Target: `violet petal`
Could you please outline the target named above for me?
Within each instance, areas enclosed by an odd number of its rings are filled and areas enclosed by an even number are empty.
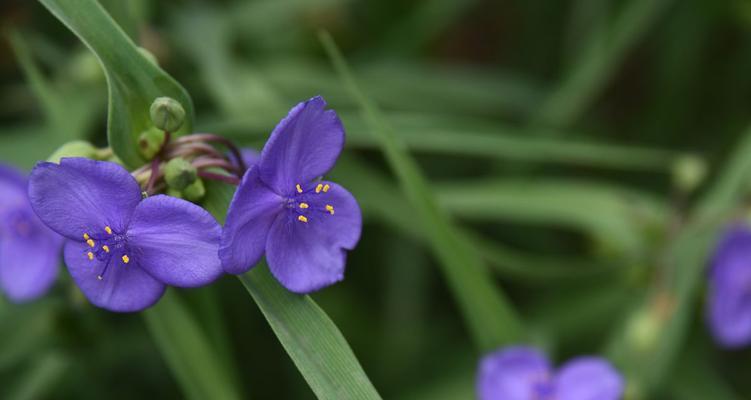
[[[554,378],[555,400],[617,400],[622,397],[624,389],[624,383],[622,378],[609,362],[599,357],[578,357],[564,364]]]
[[[510,347],[487,355],[481,360],[476,385],[479,400],[533,400],[539,398],[540,390],[545,391],[547,386],[550,382],[551,367],[545,356],[536,349],[528,347]]]

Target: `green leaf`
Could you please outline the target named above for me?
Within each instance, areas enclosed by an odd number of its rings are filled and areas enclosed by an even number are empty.
[[[14,382],[13,391],[3,398],[14,400],[31,400],[45,398],[53,398],[55,389],[59,384],[61,380],[72,364],[71,360],[63,354],[56,350],[52,350],[39,357],[35,358],[30,366],[19,379]]]
[[[164,96],[173,98],[182,104],[187,113],[186,120],[181,129],[173,134],[178,135],[190,132],[193,120],[193,104],[187,92],[172,78],[160,68],[145,57],[131,40],[95,0],[38,0],[44,5],[91,49],[102,64],[107,80],[109,91],[108,120],[108,140],[115,154],[128,166],[134,168],[142,165],[144,161],[138,152],[137,141],[140,133],[150,127],[149,107],[155,98]]]
[[[160,301],[154,306],[143,313],[146,323],[166,361],[175,375],[183,390],[184,395],[188,398],[196,400],[205,399],[232,400],[241,398],[238,391],[225,364],[221,362],[219,354],[210,345],[211,341],[189,310],[181,301],[173,290],[168,290]]]
[[[302,296],[291,293],[281,286],[273,277],[265,265],[259,265],[247,273],[240,276],[240,280],[254,299],[287,352],[310,386],[319,399],[380,399],[379,395],[360,365],[341,332],[321,308],[308,296]]]
[[[447,281],[458,303],[472,335],[479,350],[485,351],[520,340],[522,335],[522,325],[516,313],[500,290],[495,285],[490,274],[479,255],[471,247],[436,201],[426,180],[416,163],[408,154],[404,142],[396,135],[375,106],[361,91],[331,37],[325,33],[321,33],[320,38],[335,67],[353,96],[360,103],[364,117],[377,137],[388,162],[399,181],[403,191],[417,213],[422,229],[426,232],[430,246],[438,258]]]

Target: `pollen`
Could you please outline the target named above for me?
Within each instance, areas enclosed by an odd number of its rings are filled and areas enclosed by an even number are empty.
[[[103,276],[102,275],[98,275],[97,278],[97,279],[101,281],[103,278]]]
[[[296,184],[296,189],[298,193],[302,193],[303,191],[300,184]]]
[[[304,215],[299,215],[297,219],[298,219],[298,221],[305,223],[309,222],[308,221],[307,217],[303,216]]]
[[[112,230],[110,226],[105,226],[105,228],[104,228],[107,233],[111,235],[112,234]]]
[[[90,238],[90,236],[86,233],[84,233],[83,236],[84,239],[88,241]]]
[[[123,255],[122,258],[123,263],[128,264],[130,260],[128,256],[127,255]]]
[[[87,256],[89,260],[93,260],[94,258],[94,254],[92,252],[88,252],[87,255]]]
[[[323,188],[323,184],[318,184],[315,189],[316,194],[321,192]]]
[[[107,253],[111,252],[110,251],[109,247],[107,245],[103,245],[105,246],[102,246],[102,249]]]
[[[299,208],[304,209],[310,208],[309,207],[309,205],[307,203],[303,202],[302,202],[299,204]]]
[[[334,215],[335,211],[333,206],[329,205],[326,205],[325,207],[326,211],[327,211],[332,215]]]
[[[330,190],[330,186],[329,184],[325,184],[322,190],[323,190],[324,193],[328,192],[329,188]]]
[[[95,247],[95,242],[91,239],[87,239],[86,243],[91,247]]]

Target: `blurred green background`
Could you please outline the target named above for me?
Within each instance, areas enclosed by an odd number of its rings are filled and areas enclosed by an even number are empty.
[[[245,146],[260,147],[273,127],[295,103],[321,93],[344,120],[349,144],[331,177],[353,191],[366,217],[362,240],[350,257],[345,281],[312,296],[343,332],[375,387],[387,399],[471,399],[476,365],[479,356],[421,225],[388,166],[356,99],[336,72],[316,33],[325,28],[342,50],[366,96],[380,106],[384,118],[421,167],[441,208],[449,213],[490,270],[528,328],[526,343],[541,346],[558,362],[579,354],[606,354],[628,377],[630,398],[679,399],[751,399],[751,351],[719,351],[704,328],[704,265],[719,228],[742,204],[751,168],[747,128],[751,122],[751,2],[744,0],[571,0],[561,1],[409,0],[318,0],[187,1],[105,0],[101,2],[130,38],[156,56],[161,66],[190,92],[196,107],[196,131],[222,134]],[[185,398],[160,352],[156,333],[141,315],[117,315],[88,306],[61,267],[61,279],[48,297],[24,306],[0,303],[0,398],[34,399]],[[0,161],[28,169],[70,139],[85,139],[105,147],[107,92],[104,76],[93,55],[38,2],[2,0],[0,8]],[[209,288],[171,292],[168,301],[177,301],[194,315],[231,370],[230,378],[249,399],[306,399],[314,396],[237,279],[227,277]]]

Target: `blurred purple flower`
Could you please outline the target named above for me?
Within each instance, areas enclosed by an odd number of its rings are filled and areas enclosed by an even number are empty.
[[[36,216],[30,206],[27,193],[27,180],[21,172],[9,167],[0,165],[0,287],[10,300],[17,302],[32,300],[45,294],[52,285],[57,275],[63,238],[47,228]]]
[[[250,169],[258,163],[260,159],[260,155],[256,149],[250,148],[241,148],[240,153],[246,169]],[[228,152],[227,156],[232,164],[236,167],[240,167],[240,165],[232,152]]]
[[[332,284],[343,279],[346,251],[355,248],[361,233],[361,214],[358,204],[351,194],[335,183],[315,180],[332,169],[344,145],[344,129],[334,110],[325,110],[326,102],[320,97],[315,97],[294,107],[284,119],[276,126],[264,148],[257,165],[247,171],[230,205],[219,254],[226,272],[236,274],[242,273],[253,267],[265,252],[270,270],[279,282],[289,290],[298,293],[308,293]]]
[[[728,227],[717,246],[713,256],[709,273],[709,311],[708,320],[710,329],[715,339],[721,346],[729,348],[738,348],[751,343],[751,228],[745,224],[739,223]]]
[[[579,357],[569,361],[555,372],[546,357],[536,349],[527,347],[509,347],[485,356],[480,363],[476,389],[479,400],[619,400],[623,394],[624,384],[620,374],[604,359],[597,357]]]
[[[162,296],[166,285],[182,287],[195,287],[210,283],[223,272],[217,254],[221,230],[220,226],[209,213],[190,202],[162,195],[154,196],[143,200],[138,183],[125,169],[114,163],[97,161],[81,158],[63,158],[60,163],[38,163],[30,175],[29,194],[32,207],[41,220],[52,229],[68,239],[64,253],[66,263],[73,278],[86,296],[93,304],[112,311],[129,312],[142,310],[154,304]]]

